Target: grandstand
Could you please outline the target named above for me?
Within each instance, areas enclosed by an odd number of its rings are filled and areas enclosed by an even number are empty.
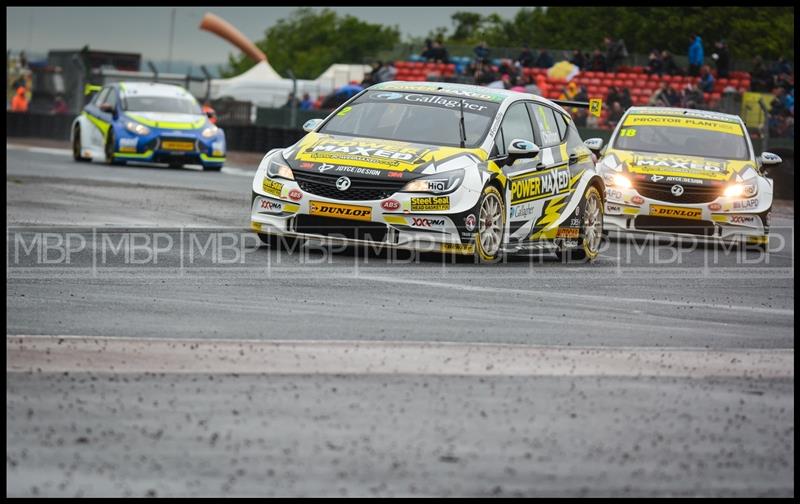
[[[647,75],[643,66],[621,67],[615,72],[582,71],[573,79],[578,85],[585,86],[590,97],[606,98],[610,87],[628,88],[634,105],[646,105],[652,94],[658,89],[662,82],[666,82],[680,92],[688,83],[697,83],[698,77],[679,75]],[[397,71],[396,80],[411,81],[422,81],[453,80],[463,75],[470,61],[469,57],[455,57],[450,64],[416,61],[397,61],[393,63]],[[751,78],[749,72],[733,71],[728,78],[715,79],[713,92],[704,93],[705,103],[711,108],[716,108],[726,88],[733,87],[739,94],[750,90]],[[551,99],[558,99],[568,81],[548,77],[546,68],[521,68],[522,75],[536,77],[541,74],[545,76],[550,87],[545,97]],[[609,110],[605,108],[600,122],[604,124]],[[497,71],[501,60],[493,60],[493,70]]]

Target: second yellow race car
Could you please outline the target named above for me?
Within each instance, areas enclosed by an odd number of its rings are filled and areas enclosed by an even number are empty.
[[[739,116],[699,110],[649,107],[631,107],[619,122],[598,165],[598,169],[605,181],[605,226],[610,232],[668,234],[685,236],[705,242],[730,241],[755,245],[765,248],[768,244],[769,220],[773,199],[773,180],[765,176],[764,167],[781,163],[780,157],[767,151],[756,157],[745,125]]]

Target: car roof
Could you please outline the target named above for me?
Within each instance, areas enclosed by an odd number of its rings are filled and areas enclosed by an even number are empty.
[[[146,82],[118,82],[117,85],[122,95],[127,96],[152,96],[173,97],[184,98],[193,96],[187,90],[182,87],[174,85],[160,83]]]
[[[449,94],[455,94],[459,92],[474,93],[474,96],[464,95],[470,98],[501,103],[506,101],[531,100],[546,104],[557,109],[566,114],[562,107],[543,97],[529,93],[525,93],[503,89],[484,87],[486,86],[441,82],[419,81],[387,81],[370,86],[368,90],[414,91],[427,92],[443,92]]]
[[[719,112],[684,108],[656,107],[639,106],[629,108],[626,114],[635,115],[655,115],[682,116],[705,119],[741,123],[741,118],[737,115],[727,114]]]

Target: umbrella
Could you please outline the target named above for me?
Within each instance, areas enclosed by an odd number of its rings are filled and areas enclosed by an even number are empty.
[[[569,81],[579,73],[580,69],[576,66],[567,61],[561,61],[548,69],[547,73],[550,78],[555,79],[559,79]]]

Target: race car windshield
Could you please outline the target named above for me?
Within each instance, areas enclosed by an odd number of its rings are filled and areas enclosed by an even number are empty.
[[[177,113],[186,114],[203,114],[200,108],[195,101],[185,99],[172,97],[150,96],[132,96],[125,98],[123,106],[124,110],[130,111],[147,112]]]
[[[318,132],[322,133],[393,140],[433,145],[461,147],[460,108],[462,98],[464,103],[464,123],[466,131],[465,147],[472,148],[479,146],[487,134],[492,119],[498,110],[499,104],[476,99],[430,94],[369,91],[334,115]]]
[[[736,123],[682,117],[650,116],[638,117],[632,114],[626,119],[619,131],[613,146],[615,149],[666,154],[741,160],[749,159],[748,147],[741,126]]]

